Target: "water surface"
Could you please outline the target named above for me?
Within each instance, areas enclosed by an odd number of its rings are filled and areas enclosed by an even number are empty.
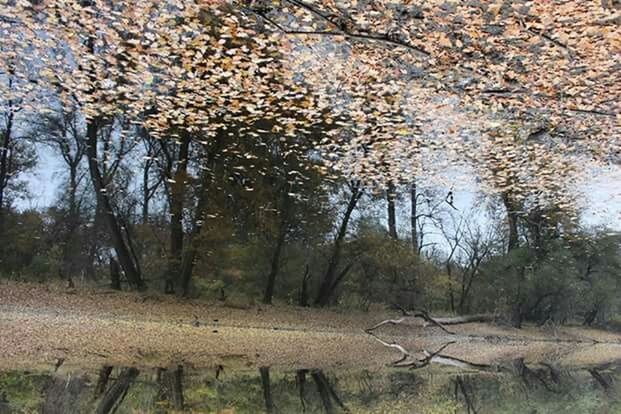
[[[516,359],[491,368],[458,368],[432,364],[419,369],[393,367],[375,371],[348,369],[338,370],[304,369],[288,371],[273,370],[268,367],[231,369],[220,366],[201,370],[182,365],[152,369],[103,366],[97,371],[67,368],[59,361],[60,366],[44,372],[0,371],[0,413],[169,413],[182,412],[207,413],[522,413],[621,413],[619,398],[621,366],[615,363],[581,368],[559,368],[547,363],[532,365]]]

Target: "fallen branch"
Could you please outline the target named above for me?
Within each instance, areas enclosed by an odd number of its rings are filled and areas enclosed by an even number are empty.
[[[423,310],[414,310],[412,314],[398,305],[393,305],[402,312],[403,317],[396,319],[387,319],[367,329],[366,332],[370,332],[386,324],[394,325],[401,324],[413,318],[421,318],[427,323],[438,327],[448,334],[454,335],[455,333],[447,329],[444,325],[455,325],[476,322],[491,322],[495,318],[491,315],[483,314],[459,316],[457,317],[437,318],[431,317],[427,311]]]
[[[402,362],[412,355],[405,349],[405,348],[398,344],[394,342],[386,342],[381,339],[377,336],[368,330],[366,332],[383,345],[387,347],[395,349],[398,351],[402,354],[402,358],[390,364],[391,365],[395,366],[399,363]]]
[[[485,314],[477,314],[473,315],[467,315],[455,317],[441,318],[435,318],[435,321],[443,325],[454,325],[470,323],[479,322],[492,322],[494,319],[493,315]]]

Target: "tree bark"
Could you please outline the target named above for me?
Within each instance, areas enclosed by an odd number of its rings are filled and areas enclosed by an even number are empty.
[[[342,221],[333,245],[332,253],[329,260],[326,272],[320,286],[318,293],[314,302],[318,306],[326,306],[330,301],[334,292],[335,284],[335,280],[337,276],[336,272],[339,265],[343,241],[344,241],[351,216],[355,208],[363,193],[358,183],[352,185],[352,192]]]
[[[92,183],[99,203],[102,209],[102,214],[109,231],[114,249],[119,261],[121,267],[131,287],[143,291],[146,287],[138,269],[133,260],[131,250],[124,238],[122,229],[118,219],[113,210],[111,201],[106,191],[106,187],[99,169],[97,154],[99,119],[95,118],[88,121],[87,126],[87,154],[90,174]]]

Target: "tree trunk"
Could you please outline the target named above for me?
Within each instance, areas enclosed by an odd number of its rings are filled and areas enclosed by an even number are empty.
[[[115,412],[118,407],[122,402],[134,380],[138,377],[140,371],[135,368],[127,368],[122,371],[117,379],[114,383],[103,396],[96,409],[96,414],[107,414]]]
[[[280,211],[281,215],[276,243],[272,257],[270,268],[270,272],[267,278],[267,283],[263,299],[263,304],[271,304],[272,302],[274,291],[276,278],[279,272],[280,266],[280,259],[288,229],[288,221],[289,199],[286,189],[283,189],[282,203],[282,207]]]
[[[309,299],[308,286],[308,282],[310,278],[310,268],[308,264],[306,264],[305,271],[304,275],[303,275],[298,304],[303,307],[308,307],[309,305],[308,301]]]
[[[332,253],[329,260],[327,269],[314,302],[318,306],[326,306],[329,302],[334,292],[335,282],[337,276],[336,272],[339,264],[342,246],[352,214],[357,204],[363,193],[358,184],[352,185],[352,191],[345,214],[342,221],[333,245]]]
[[[210,178],[208,173],[205,170],[201,179],[202,184],[199,192],[199,196],[193,221],[192,229],[186,241],[182,256],[181,265],[181,271],[182,293],[184,297],[189,296],[191,279],[196,253],[197,247],[196,243],[203,227],[207,210],[208,198],[208,186]]]
[[[519,246],[518,225],[518,208],[507,193],[504,193],[502,196],[503,203],[506,209],[507,213],[508,226],[509,230],[508,239],[508,252],[510,252]]]
[[[211,173],[208,168],[213,164],[220,148],[225,138],[224,133],[217,136],[205,163],[206,164],[201,175],[201,185],[198,194],[198,199],[195,210],[191,231],[184,246],[181,263],[181,273],[180,277],[182,286],[182,293],[183,297],[188,297],[190,292],[190,285],[197,247],[196,243],[205,222],[208,204],[208,190],[211,179]]]
[[[67,219],[67,230],[65,236],[65,241],[62,248],[62,265],[64,275],[69,279],[73,277],[77,271],[74,258],[75,251],[80,249],[75,244],[76,240],[75,239],[77,229],[78,229],[80,217],[77,202],[77,164],[73,162],[69,162],[69,205]]]
[[[415,182],[411,187],[410,193],[411,211],[411,215],[410,220],[411,230],[412,248],[415,255],[419,255],[419,250],[417,220],[417,188]]]
[[[6,128],[3,135],[3,140],[0,149],[0,234],[3,234],[4,228],[5,209],[4,208],[5,191],[7,187],[9,178],[9,153],[11,144],[13,119],[14,115],[10,111],[7,120]],[[9,110],[12,108],[9,100]]]
[[[266,288],[264,293],[263,302],[265,304],[272,304],[274,290],[276,278],[278,274],[280,265],[280,258],[285,238],[285,232],[280,231],[278,237],[278,238],[272,257],[270,268],[270,272],[268,275]]]
[[[121,289],[121,284],[120,271],[118,263],[114,258],[110,258],[110,279],[111,283],[110,285],[111,289],[120,291]]]
[[[509,229],[507,250],[508,254],[519,247],[518,218],[518,208],[508,193],[503,193],[502,200],[507,212],[508,227]],[[515,269],[517,273],[517,280],[518,284],[515,297],[512,306],[510,318],[511,325],[516,328],[521,328],[523,320],[523,301],[522,296],[523,284],[525,276],[525,269],[522,265],[521,269]]]
[[[121,267],[131,287],[143,291],[146,287],[138,269],[132,258],[132,254],[129,247],[124,238],[121,226],[118,219],[113,211],[111,201],[107,193],[98,165],[97,151],[99,119],[90,119],[87,124],[87,137],[88,141],[87,150],[87,154],[90,173],[91,178],[98,202],[102,209],[103,217],[110,233],[113,246]]]
[[[79,218],[79,214],[77,202],[78,170],[77,172],[78,167],[77,163],[71,163],[69,166],[69,187],[69,215],[71,223],[76,222]]]
[[[524,318],[524,301],[522,297],[523,291],[523,285],[525,278],[525,270],[524,265],[517,269],[518,284],[514,300],[511,311],[510,320],[511,326],[518,329],[522,327],[522,323]]]
[[[150,162],[146,162],[143,169],[142,188],[142,198],[143,196],[142,205],[142,210],[141,214],[142,218],[142,224],[145,225],[148,223],[149,215],[149,206],[151,197],[149,189],[149,182]]]
[[[267,414],[271,414],[275,412],[275,408],[272,396],[271,389],[270,377],[269,372],[269,367],[262,367],[258,370],[260,370],[260,374],[262,387],[266,410]]]
[[[180,286],[180,271],[182,263],[183,245],[184,234],[183,231],[183,213],[187,182],[187,171],[189,152],[191,137],[187,132],[181,133],[181,144],[178,153],[176,170],[172,178],[172,182],[169,187],[170,221],[170,243],[167,272],[167,286],[174,286],[176,291]]]
[[[392,239],[396,240],[398,239],[396,218],[395,199],[395,187],[393,183],[389,181],[387,188],[387,207],[388,221],[389,235]]]
[[[585,316],[583,323],[583,325],[587,326],[591,326],[596,319],[600,309],[598,304],[596,304]]]

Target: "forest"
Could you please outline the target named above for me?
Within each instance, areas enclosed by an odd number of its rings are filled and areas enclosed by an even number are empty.
[[[621,316],[621,238],[618,215],[605,211],[605,225],[593,225],[583,218],[589,202],[589,183],[598,172],[618,169],[620,140],[621,39],[618,2],[520,2],[302,1],[43,1],[4,0],[0,1],[0,278],[7,280],[107,288],[178,295],[180,301],[201,298],[235,305],[274,304],[368,310],[380,307],[415,309],[450,315],[485,314],[511,326],[577,323],[615,326]],[[44,191],[55,194],[50,205],[31,207]],[[37,170],[41,185],[55,188],[33,188],[31,180]]]
[[[621,1],[611,0],[0,0],[0,413],[328,413],[619,413],[621,398],[621,111]]]

